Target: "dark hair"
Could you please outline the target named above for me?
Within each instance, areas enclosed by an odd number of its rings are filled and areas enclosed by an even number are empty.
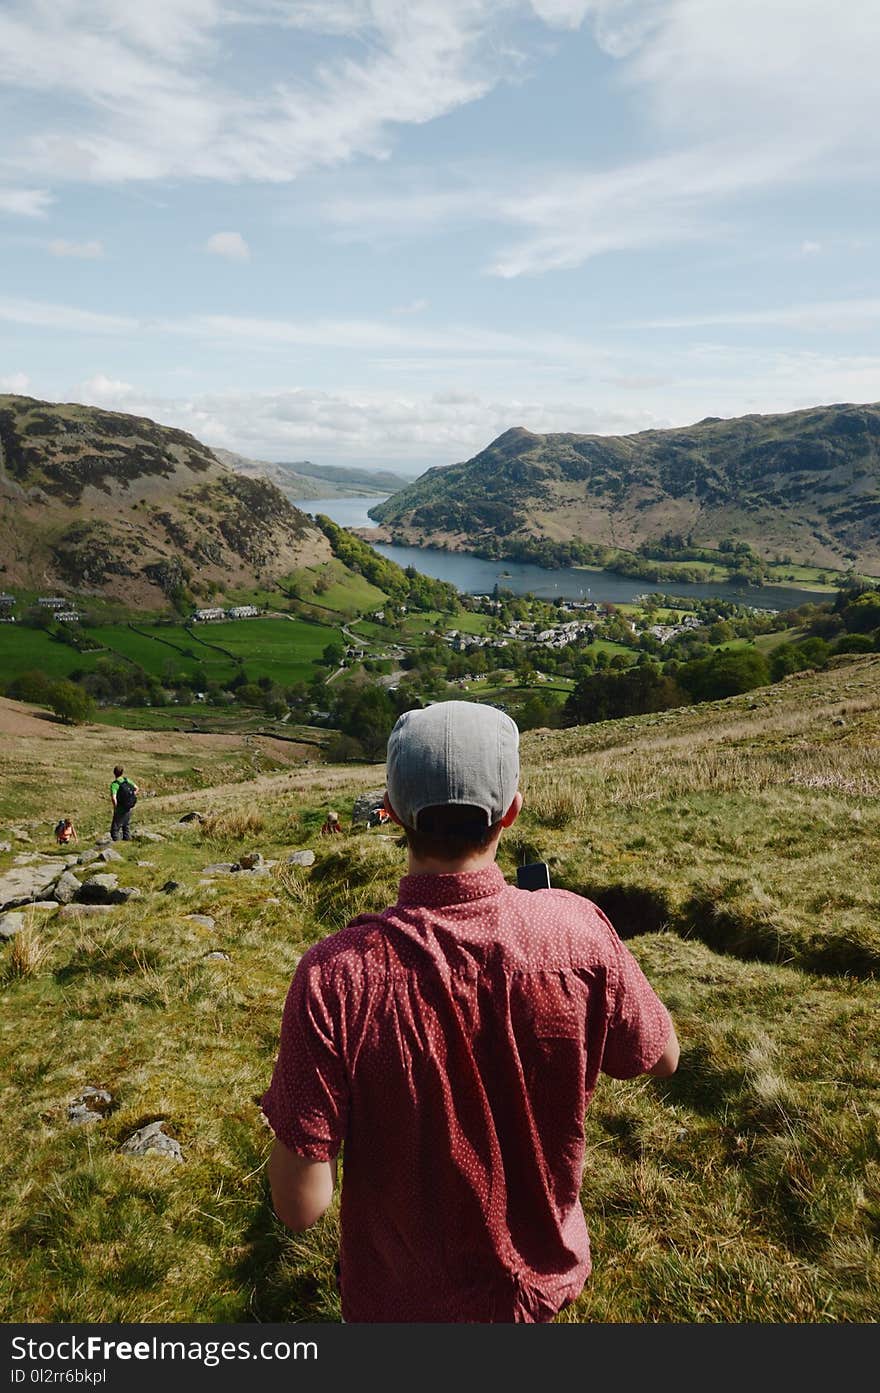
[[[419,857],[436,859],[442,861],[454,861],[464,856],[485,850],[497,835],[501,825],[500,821],[490,825],[486,824],[485,814],[481,809],[468,805],[450,805],[433,806],[422,810],[418,816],[418,829],[405,828],[407,845]]]
[[[125,769],[121,766],[114,766],[114,777],[118,778],[123,775]]]

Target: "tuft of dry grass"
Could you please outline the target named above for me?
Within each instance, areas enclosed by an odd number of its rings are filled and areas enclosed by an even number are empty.
[[[266,818],[262,812],[251,807],[240,807],[207,816],[200,826],[201,839],[206,842],[224,845],[243,841],[249,838],[261,835],[266,829]]]
[[[12,940],[3,960],[2,967],[3,977],[7,982],[36,976],[41,970],[48,954],[48,949],[36,926],[26,925]]]

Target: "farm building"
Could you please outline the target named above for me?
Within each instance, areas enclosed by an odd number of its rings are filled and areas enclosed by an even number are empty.
[[[226,617],[226,613],[224,609],[220,607],[208,607],[210,608],[197,609],[192,616],[193,620],[202,622],[216,620],[221,620]]]
[[[258,616],[260,612],[257,606],[251,605],[242,605],[229,608],[226,612],[227,617],[231,619],[241,619]]]

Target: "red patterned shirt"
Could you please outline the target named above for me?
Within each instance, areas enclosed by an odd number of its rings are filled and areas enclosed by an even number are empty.
[[[667,1012],[602,912],[589,901],[563,890],[523,891],[508,885],[495,865],[470,874],[405,876],[396,905],[382,913],[363,915],[304,954],[285,1005],[279,1056],[262,1106],[279,1140],[305,1158],[329,1161],[345,1142],[341,1210],[341,1295],[345,1321],[502,1322],[547,1320],[579,1294],[590,1271],[589,1241],[579,1196],[584,1157],[584,1119],[600,1070],[618,1079],[633,1077],[654,1065],[663,1053],[671,1025]]]

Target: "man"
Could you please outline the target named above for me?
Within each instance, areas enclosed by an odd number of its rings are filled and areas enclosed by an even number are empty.
[[[130,819],[139,791],[138,786],[126,777],[122,766],[115,766],[113,780],[110,787],[110,792],[113,811],[111,827],[111,837],[114,842],[120,839],[130,840]]]
[[[510,718],[491,707],[451,701],[404,714],[393,729],[388,746],[386,808],[407,833],[409,864],[396,905],[379,914],[365,914],[309,950],[298,967],[285,1006],[279,1057],[262,1107],[277,1136],[268,1172],[276,1211],[287,1227],[300,1232],[318,1220],[332,1201],[337,1153],[344,1142],[340,1286],[345,1321],[546,1322],[579,1294],[591,1268],[588,1236],[579,1198],[584,1158],[583,1120],[600,1070],[622,1080],[645,1072],[666,1078],[678,1067],[678,1044],[669,1015],[603,914],[590,902],[562,890],[523,891],[507,884],[494,862],[501,834],[519,815],[518,732]]]

